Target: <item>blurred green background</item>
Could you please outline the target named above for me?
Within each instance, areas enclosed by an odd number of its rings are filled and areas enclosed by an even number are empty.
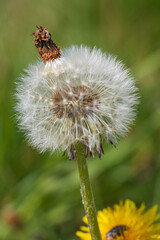
[[[75,161],[69,161],[66,156],[61,158],[61,154],[50,155],[50,153],[40,154],[26,143],[23,133],[18,130],[13,109],[15,102],[14,97],[16,80],[30,62],[34,63],[38,57],[31,33],[36,30],[36,25],[46,26],[52,34],[53,39],[62,49],[73,44],[80,45],[96,46],[104,51],[118,56],[130,69],[137,82],[141,97],[136,123],[128,137],[122,140],[118,146],[118,151],[108,144],[105,145],[105,154],[102,159],[89,159],[89,169],[96,202],[96,206],[98,210],[118,202],[122,199],[131,198],[138,206],[144,200],[148,208],[155,204],[160,204],[160,100],[159,96],[160,90],[160,0],[154,0],[54,0],[36,1],[26,0],[0,0],[0,97],[1,103],[0,108],[1,112],[0,121],[0,240],[65,240],[76,239],[75,232],[82,223],[82,217],[84,213],[80,192],[78,172]]]

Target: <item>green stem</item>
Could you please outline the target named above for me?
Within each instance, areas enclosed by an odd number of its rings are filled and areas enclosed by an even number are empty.
[[[87,217],[88,223],[89,228],[92,240],[101,240],[101,238],[97,220],[97,216],[96,211],[94,199],[90,182],[88,170],[88,166],[87,161],[84,155],[84,148],[83,144],[79,143],[76,148],[76,158],[78,166],[81,187],[82,199],[84,206],[85,212]]]

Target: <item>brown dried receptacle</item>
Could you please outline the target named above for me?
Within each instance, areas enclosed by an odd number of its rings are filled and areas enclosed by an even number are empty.
[[[44,28],[41,26],[35,26],[39,29],[37,31],[32,33],[34,37],[34,42],[40,57],[43,62],[44,60],[44,62],[53,60],[61,56],[61,52],[59,46],[58,46],[52,41],[51,36],[51,35],[46,28]]]

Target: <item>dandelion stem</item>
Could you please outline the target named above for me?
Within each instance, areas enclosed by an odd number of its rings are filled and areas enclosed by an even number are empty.
[[[91,185],[89,177],[87,160],[83,154],[84,148],[83,144],[79,143],[76,148],[76,158],[78,166],[81,187],[82,199],[84,206],[85,212],[87,217],[88,223],[89,228],[92,240],[101,240],[101,238],[97,220],[97,216],[96,211],[94,199]]]

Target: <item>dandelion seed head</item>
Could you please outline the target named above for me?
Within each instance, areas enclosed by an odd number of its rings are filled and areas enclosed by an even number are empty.
[[[74,46],[63,51],[61,57],[45,63],[39,61],[35,64],[29,66],[17,85],[17,102],[16,109],[18,113],[19,126],[24,130],[32,145],[36,147],[42,152],[48,149],[54,151],[57,149],[67,150],[78,142],[82,142],[91,153],[95,147],[102,150],[101,146],[101,141],[105,138],[114,144],[119,137],[124,137],[128,132],[135,118],[136,113],[135,108],[137,104],[137,90],[135,86],[134,80],[131,76],[128,70],[124,68],[123,64],[110,55],[107,56],[95,48],[92,50],[86,47],[76,47]]]

